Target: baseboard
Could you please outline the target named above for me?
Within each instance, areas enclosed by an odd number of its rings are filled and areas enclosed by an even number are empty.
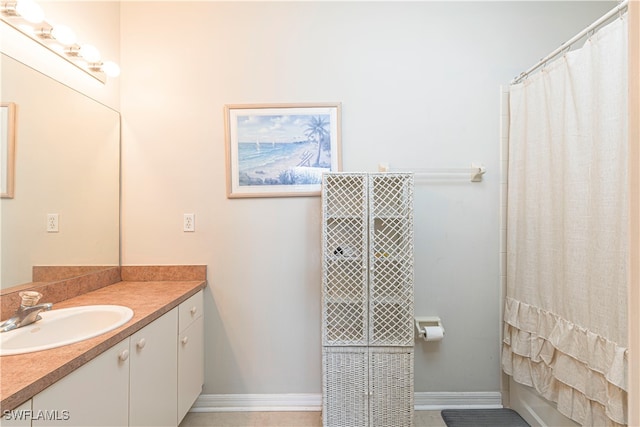
[[[308,393],[294,394],[201,394],[189,411],[198,412],[273,411],[320,411],[322,407],[322,394]],[[501,392],[417,392],[414,397],[416,410],[432,410],[470,408],[502,408]]]
[[[191,408],[190,412],[223,412],[246,411],[320,411],[322,406],[321,394],[302,394],[228,394],[224,395],[218,394],[201,394]]]
[[[415,410],[431,410],[454,409],[479,409],[502,408],[502,396],[500,392],[416,392],[414,398],[414,406]]]

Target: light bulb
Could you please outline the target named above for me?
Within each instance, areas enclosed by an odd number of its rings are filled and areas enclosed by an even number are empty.
[[[36,2],[32,0],[18,0],[15,11],[26,20],[32,23],[41,23],[44,19],[44,12],[40,6]]]
[[[60,43],[64,45],[73,45],[76,41],[76,34],[72,29],[67,26],[63,25],[55,25],[51,31],[51,36],[55,39]]]
[[[111,61],[105,61],[102,65],[102,71],[109,77],[116,77],[120,75],[120,67],[115,63]]]
[[[97,48],[91,45],[85,44],[80,47],[79,55],[89,63],[94,63],[99,62],[100,58],[100,54]]]

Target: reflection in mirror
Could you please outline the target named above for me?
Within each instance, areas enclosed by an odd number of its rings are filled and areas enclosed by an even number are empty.
[[[2,103],[15,103],[16,111],[14,198],[0,200],[0,289],[33,281],[32,266],[117,266],[119,262],[119,162],[120,120],[118,112],[30,68],[3,53],[0,59]]]
[[[14,151],[15,133],[15,104],[11,103],[0,103],[0,198],[13,198],[14,159],[15,149]]]

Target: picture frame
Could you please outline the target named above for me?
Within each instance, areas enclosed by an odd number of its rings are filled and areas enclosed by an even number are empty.
[[[16,115],[16,103],[0,103],[0,198],[14,198],[15,155]]]
[[[300,104],[229,104],[224,106],[227,180],[227,198],[262,197],[319,196],[322,182],[322,172],[341,171],[341,103],[304,103]]]

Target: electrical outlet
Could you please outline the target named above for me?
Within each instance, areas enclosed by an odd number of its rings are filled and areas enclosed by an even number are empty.
[[[194,232],[195,230],[195,215],[192,213],[187,213],[189,214],[184,214],[184,218],[183,229],[184,232]]]
[[[50,233],[59,231],[59,217],[57,213],[53,213],[51,214],[47,214],[47,216],[46,231]]]

